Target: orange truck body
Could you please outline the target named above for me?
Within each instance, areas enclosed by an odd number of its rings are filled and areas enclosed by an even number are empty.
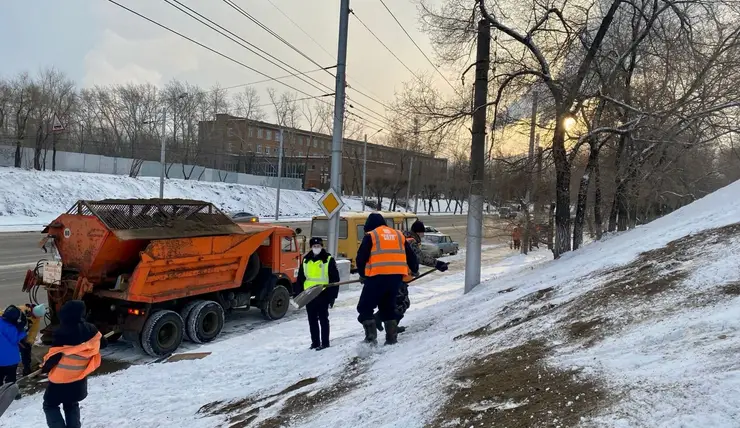
[[[131,319],[131,313],[117,313],[115,322],[103,309],[123,303],[122,307],[148,313],[160,307],[177,312],[191,300],[206,296],[227,310],[238,303],[236,292],[248,306],[256,298],[259,304],[274,288],[281,286],[291,291],[300,265],[300,258],[294,231],[285,227],[261,223],[236,224],[210,204],[199,201],[173,200],[129,200],[125,201],[79,201],[70,211],[60,216],[44,229],[46,236],[42,243],[48,247],[51,241],[63,264],[63,276],[57,284],[43,283],[41,274],[30,270],[23,289],[44,286],[47,290],[53,314],[69,299],[89,300],[97,320],[104,319],[105,329],[133,330],[140,335],[143,324],[141,317]],[[178,215],[184,207],[190,210]],[[267,281],[271,289],[265,291]],[[269,319],[280,318],[272,314]]]

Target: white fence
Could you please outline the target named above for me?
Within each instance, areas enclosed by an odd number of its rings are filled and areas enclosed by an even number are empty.
[[[133,160],[129,158],[108,157],[99,155],[58,151],[56,155],[56,171],[65,171],[109,174],[114,175],[126,175],[130,173]],[[271,187],[277,187],[277,177],[262,176],[217,170],[200,166],[176,164],[166,164],[167,178],[176,179],[184,179],[188,177],[192,180],[212,182],[220,182]],[[15,163],[15,146],[0,145],[0,166],[12,167]],[[143,161],[138,176],[147,177],[156,177],[160,176],[161,167],[159,162],[149,161]],[[32,148],[22,148],[22,160],[21,167],[32,169],[34,152]],[[302,180],[294,178],[282,178],[282,189],[297,190],[302,190]],[[52,170],[52,150],[41,154],[41,163],[45,164],[46,170]]]

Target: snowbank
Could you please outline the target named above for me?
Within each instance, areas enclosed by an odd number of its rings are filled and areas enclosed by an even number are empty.
[[[31,171],[13,168],[0,168],[0,231],[16,231],[37,230],[67,210],[78,200],[95,200],[107,198],[139,198],[156,197],[159,193],[159,179],[152,177],[130,178],[126,176],[70,172]],[[277,189],[273,188],[225,183],[202,182],[189,180],[170,179],[165,181],[165,197],[196,199],[212,202],[225,211],[246,211],[270,220],[274,219]],[[322,213],[318,205],[319,193],[288,190],[281,190],[280,218],[286,220],[305,220]],[[362,202],[359,198],[345,197],[345,210],[352,211],[362,210]],[[446,201],[440,201],[442,211],[446,209]],[[419,208],[420,212],[424,206],[420,201]],[[386,199],[384,209],[388,208]]]
[[[740,345],[740,269],[740,226],[724,235],[701,232],[740,221],[740,183],[736,183],[648,225],[587,246],[554,262],[546,251],[536,251],[527,256],[516,255],[505,247],[488,248],[483,258],[483,284],[464,296],[462,266],[454,266],[450,273],[409,287],[412,305],[402,323],[409,328],[396,345],[371,351],[359,343],[363,336],[355,314],[359,290],[342,292],[332,313],[332,347],[317,353],[309,350],[308,327],[300,311],[276,323],[251,323],[217,343],[192,348],[213,352],[203,360],[131,367],[124,371],[90,379],[90,395],[82,405],[83,423],[90,428],[117,425],[205,428],[225,426],[256,426],[269,419],[273,426],[407,428],[430,426],[487,426],[488,417],[531,417],[538,427],[583,424],[604,427],[736,426],[740,413],[740,380],[736,355]],[[533,387],[514,387],[519,397],[502,396],[504,384],[486,389],[485,401],[455,403],[454,409],[469,412],[473,417],[448,420],[440,412],[452,395],[464,399],[476,382],[504,373],[529,376]],[[478,364],[493,363],[502,355],[534,340],[544,343],[547,357],[529,362],[524,354],[511,360],[512,370],[485,371],[463,380],[455,374]],[[40,394],[15,402],[4,417],[10,427],[44,425]],[[588,382],[587,393],[574,393],[563,385],[541,389],[536,386],[559,371],[567,383]],[[592,336],[573,336],[575,323],[602,317],[607,320]],[[589,402],[588,412],[567,418],[584,401]],[[689,234],[697,239],[666,245]],[[527,366],[514,368],[523,357]],[[550,393],[556,401],[543,400]]]

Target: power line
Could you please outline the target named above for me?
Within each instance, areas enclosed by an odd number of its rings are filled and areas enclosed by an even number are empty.
[[[241,37],[189,7],[183,4],[178,0],[165,0],[166,3],[200,23],[215,31],[259,57],[289,73],[292,71],[287,68],[289,68],[303,76],[331,91],[332,88],[307,75]],[[300,77],[299,76],[299,80],[322,92],[324,90]],[[234,39],[240,39],[241,43]]]
[[[358,21],[364,27],[365,27],[368,32],[375,37],[375,38],[395,59],[402,65],[416,78],[423,83],[423,80],[409,67],[380,39],[359,17],[354,10],[351,10],[351,14],[355,16]]]
[[[108,1],[129,12],[176,35],[226,59],[260,75],[270,80],[281,84],[293,90],[309,97],[319,98],[325,95],[313,96],[306,92],[284,82],[282,82],[271,76],[252,67],[221,52],[202,43],[148,17],[113,0],[108,0]]]
[[[273,30],[249,13],[237,5],[231,0],[222,0],[222,1],[254,23],[287,46],[317,66],[322,67],[319,63],[289,42]],[[334,57],[327,51],[304,30],[281,10],[274,4],[272,5],[291,22],[334,59]],[[377,103],[387,109],[387,105],[373,97],[357,89],[351,88],[357,93]],[[335,75],[327,70],[327,73],[335,79]],[[383,116],[382,114],[375,112],[378,116]]]
[[[417,49],[424,57],[427,61],[452,89],[459,95],[458,89],[454,87],[450,81],[443,75],[439,69],[430,59],[426,54],[420,47],[397,18],[394,14],[388,7],[384,1],[385,0],[379,0],[380,2],[407,36],[411,41]]]

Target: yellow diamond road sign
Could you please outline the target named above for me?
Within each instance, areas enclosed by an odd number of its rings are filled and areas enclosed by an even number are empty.
[[[328,188],[330,189],[319,199],[319,205],[324,212],[327,217],[331,217],[335,214],[340,211],[344,204],[342,200],[336,192],[332,188]]]

